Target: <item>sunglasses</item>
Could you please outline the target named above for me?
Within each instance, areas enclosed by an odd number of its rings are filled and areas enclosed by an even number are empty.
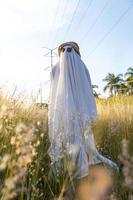
[[[70,48],[69,46],[67,49],[66,48],[62,48],[62,50],[60,51],[65,52],[63,51],[67,50],[67,52],[71,52],[72,50],[71,46]]]

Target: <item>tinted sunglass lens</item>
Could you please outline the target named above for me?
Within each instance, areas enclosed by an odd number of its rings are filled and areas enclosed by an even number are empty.
[[[72,48],[67,48],[67,52],[71,52]]]

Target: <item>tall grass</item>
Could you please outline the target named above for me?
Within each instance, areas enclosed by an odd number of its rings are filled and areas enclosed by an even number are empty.
[[[121,150],[121,142],[123,138],[129,140],[129,149],[131,154],[133,151],[133,96],[118,96],[116,97],[112,97],[105,100],[106,99],[98,99],[97,102],[98,113],[98,117],[94,125],[94,133],[97,143],[103,152],[103,153],[108,155],[109,156],[114,160],[118,162],[118,155],[120,154]]]
[[[49,146],[48,133],[48,115],[47,117],[48,108],[46,107],[41,108],[35,105],[32,105],[26,108],[20,101],[16,101],[16,99],[7,99],[1,96],[0,99],[0,199],[3,200],[11,199],[28,200],[51,200],[58,196],[62,199],[63,192],[69,188],[75,187],[75,183],[73,183],[67,173],[64,169],[58,174],[54,170],[49,173],[50,167],[50,159],[47,152]],[[123,170],[126,163],[124,163],[122,153],[122,142],[125,138],[128,142],[128,151],[125,152],[128,156],[133,154],[133,96],[120,96],[118,97],[112,97],[106,100],[104,99],[97,99],[98,116],[93,125],[93,130],[97,147],[100,152],[117,163],[120,168],[120,174],[115,185],[114,190],[120,200],[126,200],[131,198],[132,189],[126,184],[124,184],[125,176],[129,176],[129,173],[126,174]],[[133,166],[128,167],[133,169]]]

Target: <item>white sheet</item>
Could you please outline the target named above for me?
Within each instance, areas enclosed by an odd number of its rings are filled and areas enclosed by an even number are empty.
[[[80,178],[88,174],[89,164],[95,164],[101,162],[105,162],[113,167],[117,167],[115,163],[99,154],[95,146],[93,134],[91,129],[91,125],[92,121],[96,119],[97,115],[97,111],[96,106],[95,99],[93,94],[92,85],[89,72],[87,68],[81,59],[81,57],[77,54],[73,48],[71,52],[62,52],[58,62],[52,69],[51,74],[51,81],[49,99],[48,122],[49,128],[49,132],[50,146],[48,152],[51,158],[52,163],[69,154],[70,159],[74,164],[77,178]],[[66,49],[71,46],[65,46]]]

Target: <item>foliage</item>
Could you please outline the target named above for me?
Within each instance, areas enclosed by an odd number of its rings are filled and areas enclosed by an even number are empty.
[[[121,74],[116,75],[113,73],[108,73],[108,75],[102,80],[106,82],[107,82],[107,83],[104,88],[104,93],[107,89],[108,90],[111,96],[115,96],[119,94],[132,95],[133,95],[133,68],[131,67],[126,70],[128,71],[124,74],[125,75]],[[125,81],[123,78],[124,75],[125,78]]]
[[[72,182],[68,175],[65,167],[62,168],[62,173],[58,174],[55,168],[51,171],[50,159],[47,152],[49,146],[48,133],[48,121],[47,116],[48,108],[43,106],[43,108],[33,105],[26,107],[20,103],[22,102],[14,99],[7,99],[1,96],[0,101],[0,177],[1,175],[0,184],[0,190],[1,200],[15,199],[24,200],[53,200],[58,194],[63,195],[64,190],[70,186],[73,187],[75,183]],[[122,170],[123,165],[121,159],[118,158],[121,153],[121,142],[126,138],[129,142],[129,153],[133,154],[133,114],[132,110],[133,104],[132,96],[125,96],[121,95],[116,97],[111,97],[107,99],[97,99],[98,117],[93,125],[93,130],[98,150],[104,155],[116,162],[119,166],[121,170],[117,185],[115,185],[114,191],[119,195],[120,200],[127,200],[131,195],[130,190],[127,186],[123,185],[123,181],[126,175]]]

